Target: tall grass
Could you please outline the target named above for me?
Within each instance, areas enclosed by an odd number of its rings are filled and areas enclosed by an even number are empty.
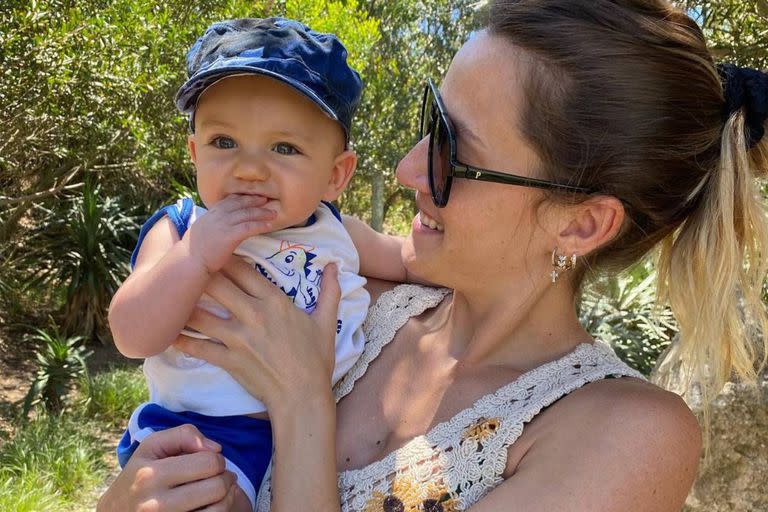
[[[27,473],[20,476],[16,475],[10,476],[4,471],[0,471],[1,476],[0,485],[0,510],[19,512],[55,512],[64,511],[68,508],[56,494],[52,484],[40,473]]]
[[[140,369],[128,369],[118,368],[97,375],[85,382],[84,391],[87,396],[86,412],[88,416],[96,418],[101,422],[113,427],[124,425],[127,421],[132,411],[140,404],[148,400],[148,392]]]
[[[113,452],[119,436],[114,430],[125,425],[133,408],[148,398],[143,378],[139,369],[114,369],[99,374],[88,380],[83,380],[71,404],[60,415],[48,414],[41,408],[37,409],[38,415],[33,421],[25,421],[13,411],[3,411],[7,416],[15,419],[16,431],[8,440],[0,439],[0,511],[29,512],[70,512],[74,510],[89,510],[93,508],[94,493],[105,481],[111,466],[109,461],[114,460]]]
[[[106,475],[106,465],[102,462],[103,442],[97,438],[95,430],[85,417],[65,415],[43,415],[30,423],[24,423],[14,436],[0,449],[0,510],[24,510],[24,506],[31,510],[53,510],[64,508],[80,499],[86,491],[101,483]]]

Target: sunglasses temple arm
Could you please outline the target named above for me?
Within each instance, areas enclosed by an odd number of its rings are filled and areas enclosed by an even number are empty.
[[[536,179],[504,174],[478,168],[456,162],[452,164],[454,169],[453,176],[455,177],[480,181],[512,184],[545,189],[559,190],[573,193],[592,194],[596,191],[589,189],[580,187],[554,183]]]

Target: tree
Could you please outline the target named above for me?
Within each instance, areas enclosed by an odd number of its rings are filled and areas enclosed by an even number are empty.
[[[387,219],[390,231],[408,226],[413,206],[411,193],[398,186],[394,176],[396,165],[416,141],[420,105],[426,80],[429,76],[437,81],[443,76],[452,57],[478,23],[478,16],[473,2],[466,0],[440,0],[428,2],[420,0],[370,0],[360,5],[369,15],[380,20],[380,37],[373,49],[365,68],[366,86],[364,101],[358,113],[356,123],[356,148],[360,156],[359,175],[364,178],[353,181],[349,191],[343,198],[343,204],[347,210],[367,213],[366,217],[375,229],[381,230]],[[406,215],[397,219],[396,210],[402,210]]]
[[[739,0],[678,0],[676,3],[686,10],[703,28],[712,52],[719,61],[729,61],[762,69],[768,69],[768,0],[743,1]]]
[[[136,214],[142,217],[161,201],[167,201],[176,184],[191,184],[185,145],[186,121],[176,110],[172,98],[185,77],[184,58],[188,47],[211,21],[241,16],[263,16],[275,2],[238,0],[220,4],[207,0],[191,3],[179,0],[159,4],[145,0],[43,0],[36,2],[13,0],[0,5],[0,143],[0,247],[9,248],[0,252],[0,294],[12,296],[8,283],[36,286],[28,294],[35,298],[34,311],[57,310],[68,332],[90,338],[103,327],[101,319],[109,297],[83,295],[82,276],[97,276],[96,285],[106,291],[125,276],[125,267],[115,274],[116,260],[124,257],[129,240],[89,215],[65,225],[61,222],[72,218],[72,204],[90,205],[85,214],[109,210],[110,218],[121,219],[120,208],[137,206]],[[69,239],[45,236],[47,226],[88,228],[68,231]],[[91,205],[90,191],[83,191],[86,180],[99,189],[98,205]],[[83,274],[83,267],[104,269],[106,278],[94,272]],[[97,233],[98,237],[74,236],[78,233]],[[63,246],[79,249],[61,253]],[[42,275],[51,279],[37,280]]]

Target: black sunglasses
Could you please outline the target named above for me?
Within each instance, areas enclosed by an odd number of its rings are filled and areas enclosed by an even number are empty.
[[[590,194],[597,192],[592,189],[564,184],[474,167],[458,161],[456,138],[452,123],[448,117],[441,97],[433,81],[429,78],[424,94],[422,106],[419,140],[429,135],[428,177],[433,202],[439,208],[445,207],[448,201],[453,178],[458,178],[546,189],[553,189],[571,193]]]

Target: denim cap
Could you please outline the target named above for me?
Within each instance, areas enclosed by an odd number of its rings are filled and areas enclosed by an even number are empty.
[[[201,38],[196,41],[187,54],[187,70],[189,78],[176,94],[176,105],[181,112],[189,115],[194,130],[194,113],[199,98],[205,89],[226,76],[249,73],[271,77],[291,86],[314,102],[329,116],[341,124],[348,141],[353,115],[360,102],[363,85],[359,75],[347,62],[347,50],[335,35],[316,32],[296,21],[276,17],[267,19],[247,18],[218,22],[210,26]]]

